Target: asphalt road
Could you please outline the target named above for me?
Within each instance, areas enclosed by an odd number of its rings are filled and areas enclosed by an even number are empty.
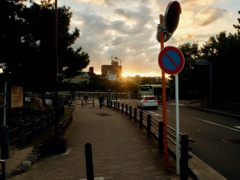
[[[202,111],[190,108],[186,104],[179,102],[179,116],[180,132],[188,134],[195,142],[189,145],[193,148],[192,152],[198,157],[204,161],[213,168],[225,177],[230,180],[240,180],[240,168],[239,164],[240,160],[240,120],[214,113]],[[167,124],[175,128],[176,121],[175,104],[174,102],[167,102]],[[143,110],[149,113],[153,116],[159,119],[162,119],[162,115],[161,104],[158,110]],[[136,107],[136,100],[132,100],[128,102],[130,106]]]

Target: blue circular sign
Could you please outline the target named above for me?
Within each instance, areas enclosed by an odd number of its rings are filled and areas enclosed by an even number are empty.
[[[172,46],[168,46],[164,48],[163,48],[159,54],[158,58],[158,62],[160,67],[165,73],[170,74],[177,74],[183,69],[185,62],[184,55],[183,57],[182,51],[177,48]]]

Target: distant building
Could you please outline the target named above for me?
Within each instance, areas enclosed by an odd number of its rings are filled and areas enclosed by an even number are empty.
[[[89,82],[92,76],[97,75],[94,73],[94,69],[95,68],[91,67],[89,68],[89,72],[78,72],[78,75],[72,78],[64,79],[64,81],[67,81],[71,83],[77,83],[75,84],[79,83],[84,82],[90,83]]]
[[[102,65],[101,68],[101,75],[108,78],[109,77],[113,77],[115,75],[116,78],[121,77],[122,73],[122,66],[119,62],[119,59],[114,59],[111,61],[111,65]]]
[[[70,82],[73,83],[78,83],[85,82],[83,81],[89,82],[90,77],[88,72],[79,72],[79,75],[76,76],[70,79]]]

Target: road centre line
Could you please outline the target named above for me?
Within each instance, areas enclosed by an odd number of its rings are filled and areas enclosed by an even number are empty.
[[[198,120],[211,124],[221,127],[225,128],[239,132],[240,130],[226,126],[216,123],[202,119],[195,117],[193,117],[197,120]]]

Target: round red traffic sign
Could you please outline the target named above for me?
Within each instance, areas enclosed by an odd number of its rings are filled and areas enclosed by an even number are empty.
[[[164,48],[163,48],[159,54],[158,58],[158,62],[160,67],[165,73],[173,75],[174,74],[178,74],[183,69],[185,62],[184,55],[183,57],[182,51],[177,48],[172,46],[168,46]]]

